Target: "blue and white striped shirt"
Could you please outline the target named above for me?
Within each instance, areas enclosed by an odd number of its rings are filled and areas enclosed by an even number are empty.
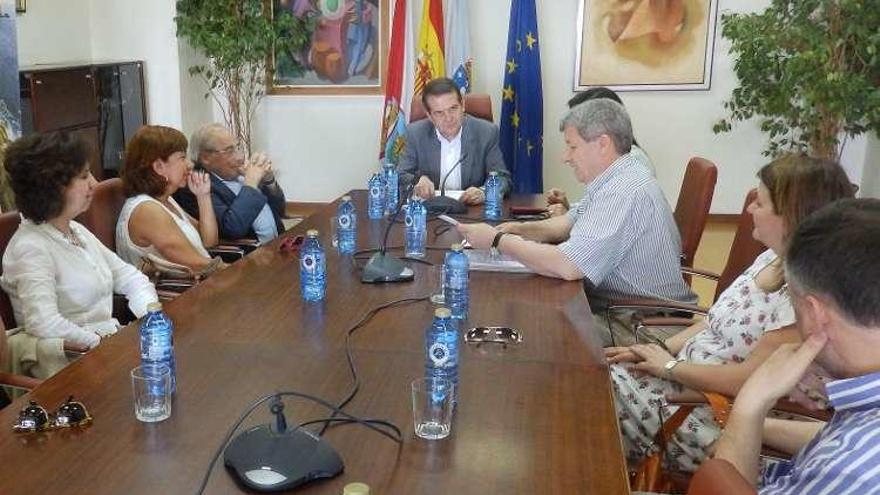
[[[855,495],[880,494],[880,372],[854,378],[834,381],[826,384],[829,400],[835,411],[831,421],[790,461],[769,466],[763,474],[760,495],[790,494],[805,495],[833,494],[838,495],[851,494]]]
[[[631,152],[619,157],[606,170],[587,185],[584,197],[569,213],[573,224],[567,240],[558,246],[562,252],[596,288],[596,293],[603,297],[616,298],[644,297],[693,303],[697,298],[683,280],[680,269],[681,239],[668,203],[658,185],[645,167]]]

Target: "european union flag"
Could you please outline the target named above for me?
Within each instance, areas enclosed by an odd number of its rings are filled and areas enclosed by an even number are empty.
[[[513,193],[539,193],[543,191],[542,163],[543,151],[543,114],[539,43],[534,0],[512,0],[502,100],[500,131],[500,145],[506,164],[511,171],[513,179]]]

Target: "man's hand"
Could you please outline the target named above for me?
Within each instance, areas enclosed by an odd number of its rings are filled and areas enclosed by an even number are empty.
[[[459,231],[471,245],[475,249],[486,249],[490,248],[495,236],[499,232],[495,228],[485,223],[473,224],[462,224],[456,226]]]
[[[479,205],[484,203],[485,199],[485,194],[480,188],[474,187],[469,187],[462,193],[459,199],[461,202],[467,205]]]
[[[244,166],[244,183],[256,189],[264,179],[267,173],[271,172],[271,163],[265,154],[261,153],[257,153],[252,156]]]
[[[668,378],[665,365],[670,361],[676,358],[657,344],[638,344],[630,347],[631,351],[640,357],[642,360],[634,365],[633,368],[642,371],[644,371],[660,378]]]
[[[636,354],[630,347],[609,347],[604,349],[604,351],[607,363],[612,364],[626,362],[638,363],[644,359],[640,355]]]
[[[568,210],[564,205],[556,203],[558,204],[551,204],[547,206],[547,210],[550,217],[554,217],[561,216],[566,214]]]
[[[426,200],[434,197],[435,186],[431,180],[426,176],[422,176],[416,184],[413,190],[414,194],[423,199]]]
[[[198,197],[201,196],[210,196],[211,190],[211,182],[207,173],[199,171],[194,171],[189,174],[187,181],[188,187],[193,194]]]
[[[570,206],[565,192],[557,188],[552,188],[546,192],[545,196],[548,206],[553,205],[560,205],[564,210],[568,210]]]
[[[827,334],[813,334],[801,344],[783,344],[759,367],[753,373],[745,383],[737,396],[736,403],[744,407],[757,408],[765,412],[770,410],[777,400],[788,394],[796,385],[814,359],[824,347],[827,342]]]

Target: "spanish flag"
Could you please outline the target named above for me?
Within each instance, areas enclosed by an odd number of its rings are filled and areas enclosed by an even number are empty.
[[[420,95],[425,84],[431,80],[445,75],[443,9],[442,0],[424,0],[420,29],[416,50],[416,66],[414,90],[414,97]]]

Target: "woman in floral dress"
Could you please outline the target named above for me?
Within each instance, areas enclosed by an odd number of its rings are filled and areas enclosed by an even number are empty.
[[[664,342],[666,349],[656,344],[607,348],[606,355],[611,366],[617,412],[627,458],[632,465],[638,463],[653,446],[653,440],[663,419],[669,418],[677,408],[664,405],[664,396],[689,389],[735,396],[745,379],[782,343],[799,341],[794,314],[783,278],[782,260],[788,236],[808,214],[837,199],[853,196],[853,188],[839,164],[798,155],[787,155],[764,166],[757,174],[760,180],[757,198],[748,208],[755,225],[753,236],[770,248],[724,291],[710,309],[706,318]],[[694,471],[707,456],[720,431],[708,407],[700,407],[691,414],[668,445],[666,463],[673,468]]]

